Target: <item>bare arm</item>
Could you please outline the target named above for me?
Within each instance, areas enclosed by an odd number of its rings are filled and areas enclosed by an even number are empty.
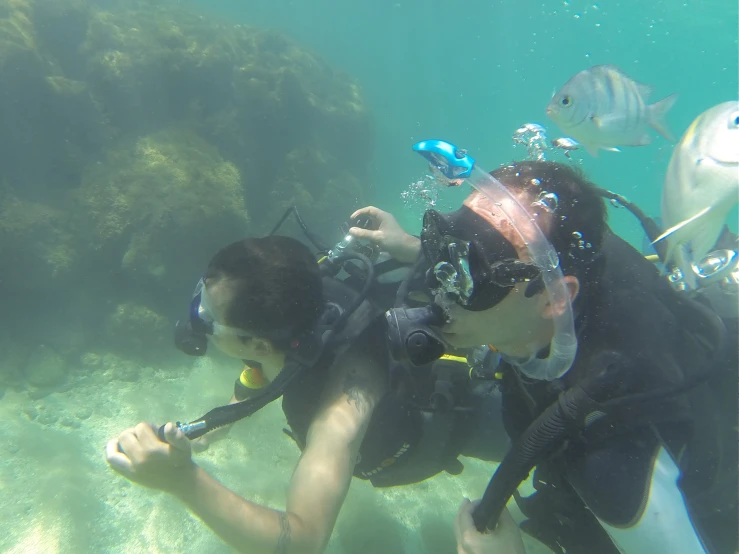
[[[223,486],[195,465],[192,474],[184,478],[176,493],[187,506],[224,540],[240,551],[287,554],[323,552],[329,539],[348,489],[359,449],[373,410],[381,391],[372,362],[365,357],[348,353],[336,367],[340,367],[326,393],[322,406],[308,431],[306,446],[293,474],[285,512],[269,509],[243,499]]]

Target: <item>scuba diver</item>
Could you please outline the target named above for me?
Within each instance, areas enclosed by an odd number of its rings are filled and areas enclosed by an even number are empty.
[[[403,259],[419,258],[414,272],[424,276],[431,297],[427,306],[413,307],[401,297],[410,287],[401,286],[398,305],[387,313],[393,357],[411,366],[427,363],[450,346],[460,350],[487,343],[501,355],[503,421],[513,444],[490,482],[481,501],[462,508],[470,513],[466,532],[475,554],[513,547],[514,534],[505,545],[485,541],[488,532],[505,519],[504,506],[513,495],[526,518],[520,528],[558,553],[734,553],[737,547],[737,432],[736,265],[726,264],[733,256],[720,251],[693,269],[724,292],[726,318],[723,323],[711,306],[723,302],[705,294],[686,295],[681,285],[667,278],[647,259],[608,229],[604,199],[616,196],[594,186],[570,166],[544,161],[514,163],[487,174],[462,150],[441,141],[425,141],[413,147],[428,159],[438,179],[451,187],[468,181],[474,189],[459,210],[446,215],[430,209],[424,215],[420,241],[400,236],[393,216],[370,206],[353,214],[371,216],[375,229],[350,229],[351,235],[371,241],[404,245]],[[524,499],[516,490],[534,468],[534,494]],[[477,533],[468,528],[471,518]]]
[[[494,357],[479,353],[473,362],[452,356],[437,361],[425,380],[417,379],[429,391],[421,406],[408,394],[399,394],[388,378],[391,367],[384,312],[393,305],[398,284],[410,270],[384,253],[369,249],[349,235],[329,249],[305,225],[294,208],[286,213],[268,237],[246,239],[230,244],[215,254],[194,290],[187,315],[175,327],[175,345],[190,356],[203,356],[211,345],[247,365],[236,382],[231,403],[214,409],[191,423],[168,423],[160,428],[144,422],[121,433],[106,445],[106,459],[112,468],[133,482],[173,494],[233,548],[250,552],[322,552],[326,547],[353,475],[381,487],[420,481],[445,470],[457,474],[462,468],[456,454],[483,442],[491,445],[489,457],[500,460],[507,444],[501,424],[497,440],[489,440],[498,418],[490,416],[491,410],[500,411],[496,385],[484,375],[487,361]],[[207,446],[202,441],[209,431],[219,432],[279,397],[290,429],[286,432],[303,451],[291,478],[285,512],[273,510],[241,498],[216,481],[190,458],[193,450]],[[274,234],[288,215],[293,212],[310,242],[317,248],[319,260],[300,240]],[[448,405],[458,384],[448,376],[462,374],[466,383],[475,383],[476,397],[470,392],[454,406]],[[462,510],[455,526],[464,537],[469,514]],[[434,412],[428,405],[443,406]],[[470,423],[477,416],[481,425]]]

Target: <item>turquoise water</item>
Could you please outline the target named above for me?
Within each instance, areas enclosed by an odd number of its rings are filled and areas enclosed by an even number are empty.
[[[394,213],[409,232],[418,232],[423,201],[407,203],[403,194],[426,173],[426,163],[410,149],[415,141],[438,137],[458,144],[489,169],[527,154],[511,140],[515,130],[528,121],[546,125],[551,139],[561,135],[544,111],[552,93],[577,72],[595,64],[615,64],[635,79],[654,86],[653,101],[678,92],[680,96],[667,121],[677,137],[706,108],[738,97],[737,3],[726,0],[622,2],[437,1],[237,0],[0,0],[0,283],[4,287],[0,347],[0,553],[225,553],[231,550],[173,497],[136,486],[111,472],[102,455],[106,442],[137,422],[188,420],[228,401],[242,364],[217,354],[192,360],[172,347],[172,326],[187,310],[191,292],[213,252],[234,239],[266,233],[288,204],[298,202],[308,223],[335,234],[350,210],[369,202]],[[456,550],[450,526],[462,496],[480,497],[493,468],[478,460],[464,459],[466,469],[458,478],[443,474],[417,485],[380,490],[355,479],[327,550],[327,554],[447,554]],[[284,510],[287,486],[300,452],[283,433],[284,414],[275,402],[196,457],[197,463],[235,492],[265,506]],[[629,197],[651,215],[658,215],[662,183],[673,145],[658,136],[652,145],[574,158],[595,182]],[[248,42],[259,33],[241,26],[275,30],[357,83],[370,112],[371,136],[358,136],[345,105],[346,81],[336,78],[341,116],[331,119],[332,96],[306,74],[313,61],[292,50],[285,65],[299,76],[306,94],[280,104],[268,86],[284,66],[271,67],[273,51],[286,56],[283,43],[268,36],[261,51]],[[334,172],[330,156],[343,142],[363,143],[371,151]],[[625,210],[610,209],[612,226],[639,247],[643,231]],[[439,208],[456,209],[465,190],[441,191]],[[316,136],[304,132],[308,113],[319,113]],[[250,67],[252,79],[239,80],[238,63]],[[542,553],[533,540],[526,539],[529,554]],[[309,97],[320,109],[305,109]],[[232,50],[236,37],[247,45]],[[317,78],[331,72],[320,65]],[[728,222],[736,230],[736,210]]]
[[[614,64],[638,81],[654,86],[652,102],[676,92],[680,97],[668,117],[669,126],[678,138],[697,115],[710,107],[737,97],[737,26],[739,3],[728,0],[681,1],[610,1],[604,2],[562,1],[524,2],[513,0],[459,3],[413,0],[354,3],[324,0],[309,3],[255,0],[248,1],[207,1],[207,9],[231,20],[282,30],[359,80],[374,114],[376,133],[371,201],[387,209],[400,210],[399,192],[424,173],[424,163],[410,152],[411,143],[428,138],[442,138],[468,149],[483,167],[492,168],[525,154],[512,148],[511,133],[526,121],[544,124],[552,138],[560,135],[544,111],[552,93],[577,72],[597,64]],[[658,137],[652,145],[624,150],[620,153],[602,152],[597,160],[584,154],[583,169],[598,184],[629,197],[651,215],[659,215],[661,188],[673,145]],[[610,210],[613,228],[634,244],[641,245],[643,235],[635,219],[623,211]],[[418,223],[407,213],[403,221],[410,227]],[[730,218],[735,229],[736,212]]]

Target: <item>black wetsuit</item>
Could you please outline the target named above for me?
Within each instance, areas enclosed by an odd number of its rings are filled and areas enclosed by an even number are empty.
[[[628,406],[590,425],[538,466],[535,478],[537,493],[519,504],[531,519],[522,526],[557,552],[610,554],[619,552],[594,516],[614,527],[627,529],[638,522],[650,489],[654,460],[661,445],[671,453],[680,470],[679,486],[696,532],[710,552],[735,553],[737,541],[737,518],[736,347],[721,359],[725,367],[714,378],[684,394]],[[513,441],[565,390],[577,382],[601,373],[611,398],[659,390],[678,383],[699,371],[706,371],[707,348],[700,342],[701,326],[686,330],[686,314],[681,314],[680,297],[650,263],[620,238],[610,234],[604,241],[605,266],[597,287],[592,288],[577,309],[578,352],[572,368],[562,378],[552,382],[530,380],[511,367],[504,371],[503,392],[504,424]]]

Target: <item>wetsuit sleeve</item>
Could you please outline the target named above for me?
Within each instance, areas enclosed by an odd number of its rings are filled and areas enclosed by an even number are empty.
[[[631,554],[666,552],[673,554],[705,554],[709,552],[691,518],[690,510],[678,483],[680,472],[674,460],[650,429],[646,428],[638,432],[614,438],[601,448],[578,457],[574,452],[568,462],[568,480],[622,553]]]

